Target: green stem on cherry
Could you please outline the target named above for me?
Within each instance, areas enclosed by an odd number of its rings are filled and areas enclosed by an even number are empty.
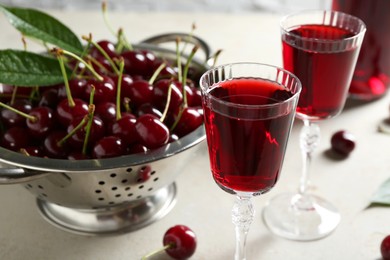
[[[93,45],[104,57],[110,64],[110,65],[114,71],[114,73],[118,75],[119,73],[119,71],[115,63],[112,59],[102,47],[94,41],[92,39],[92,35],[87,36],[82,36],[82,39]]]
[[[164,69],[166,67],[166,63],[165,62],[161,64],[160,65],[157,69],[156,69],[151,77],[148,82],[151,86],[152,85],[159,75],[163,68]]]
[[[178,76],[179,80],[182,76],[182,71],[181,56],[180,49],[179,45],[180,46],[181,39],[182,38],[178,37],[176,39],[176,54],[177,60]]]
[[[161,248],[151,252],[141,258],[141,260],[146,260],[151,257],[156,255],[166,250],[175,246],[175,245],[171,243],[172,244],[168,244]]]
[[[83,51],[80,56],[83,60],[84,58],[88,53],[89,48],[90,50],[91,44],[88,42],[86,46],[84,47]],[[71,78],[74,78],[76,76],[79,64],[81,63],[78,59],[71,74]],[[83,70],[81,73],[82,76],[83,72]]]
[[[88,70],[92,73],[94,77],[100,81],[103,81],[104,79],[102,76],[97,73],[91,65],[78,56],[73,53],[62,49],[57,48],[53,48],[55,49],[52,49],[52,52],[60,54],[63,54],[71,57],[84,64]]]
[[[128,42],[121,28],[118,31],[118,33],[115,32],[108,18],[107,6],[107,2],[103,0],[102,5],[102,9],[103,19],[106,25],[109,30],[118,40],[118,42],[116,50],[119,52],[121,52],[124,45],[128,50],[133,50],[133,49],[132,45]]]
[[[116,120],[122,119],[121,118],[121,91],[123,75],[124,67],[124,59],[121,57],[119,61],[119,72],[117,85],[116,106]]]
[[[182,78],[182,83],[183,103],[182,103],[178,113],[178,115],[175,121],[172,125],[170,129],[170,131],[173,131],[180,120],[183,113],[184,109],[188,107],[188,103],[187,98],[186,91],[185,87],[187,82],[187,76],[190,65],[193,58],[199,47],[198,45],[195,45],[192,50],[189,56],[185,65]]]
[[[184,55],[183,54],[187,46],[188,42],[190,42],[193,37],[194,32],[196,28],[195,22],[194,24],[193,22],[192,27],[190,33],[188,34],[186,38],[187,38],[186,41],[185,41],[182,49],[180,55]]]
[[[9,110],[14,112],[23,117],[28,118],[26,119],[33,121],[31,122],[36,122],[37,120],[38,119],[34,116],[32,116],[19,110],[18,110],[13,107],[6,104],[2,102],[0,102],[0,107],[2,107]]]
[[[216,66],[217,60],[220,55],[222,51],[222,49],[217,50],[211,57],[213,58],[213,64],[211,66],[212,68]]]
[[[57,50],[56,52],[57,58],[59,62],[61,71],[63,76],[65,87],[67,97],[69,105],[69,107],[74,107],[75,105],[74,99],[73,99],[70,88],[68,78],[66,71],[62,53],[60,50]]]
[[[171,101],[172,85],[173,84],[172,81],[173,81],[172,79],[169,85],[167,96],[167,99],[165,107],[161,117],[160,120],[162,122],[164,121],[168,113],[170,102]]]
[[[83,144],[82,153],[84,155],[88,154],[87,153],[88,143],[91,131],[93,120],[94,113],[95,109],[95,105],[93,103],[94,88],[93,87],[91,94],[91,103],[89,104],[88,119],[87,124],[85,130],[85,136]]]
[[[69,133],[60,140],[59,139],[58,143],[57,143],[60,148],[72,135],[73,135],[79,130],[86,124],[89,117],[90,116],[89,113],[86,115],[85,115],[78,125],[72,129]]]
[[[130,98],[126,97],[124,97],[124,101],[123,102],[124,108],[126,112],[131,112],[130,102],[131,102]]]
[[[103,19],[107,27],[111,33],[112,33],[115,37],[116,33],[113,29],[110,22],[109,23],[107,8],[107,1],[102,1],[102,6],[101,4],[102,9]]]

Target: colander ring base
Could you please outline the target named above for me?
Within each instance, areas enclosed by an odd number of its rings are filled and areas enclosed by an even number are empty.
[[[142,228],[160,219],[170,212],[176,202],[176,185],[173,183],[160,189],[150,196],[142,198],[138,200],[109,207],[94,209],[75,209],[58,205],[41,199],[37,199],[38,208],[44,219],[53,225],[63,230],[76,234],[97,236],[106,235],[114,235],[134,231]]]

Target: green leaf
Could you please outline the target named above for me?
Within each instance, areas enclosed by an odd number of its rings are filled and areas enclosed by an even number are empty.
[[[0,50],[0,83],[19,86],[46,86],[56,84],[63,82],[63,77],[58,60],[53,58],[26,51],[13,50],[7,49],[9,50]],[[67,74],[71,75],[71,70],[67,67]]]
[[[386,206],[390,206],[390,179],[388,179],[382,184],[380,186],[376,192],[375,192],[371,198],[371,206],[377,205]]]
[[[69,28],[53,17],[40,11],[33,9],[11,7],[7,7],[0,4],[0,9],[5,15],[10,23],[25,36],[32,37],[54,45],[58,47],[77,54],[82,53],[83,49],[82,45],[79,39]]]

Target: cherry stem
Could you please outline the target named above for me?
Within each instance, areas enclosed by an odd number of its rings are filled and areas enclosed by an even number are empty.
[[[172,88],[172,79],[169,85],[167,96],[166,104],[162,115],[160,119],[160,120],[162,123],[165,119],[167,115],[169,108],[171,98]]]
[[[88,114],[86,115],[85,115],[78,125],[74,128],[65,136],[60,140],[58,142],[58,146],[61,146],[73,135],[85,125],[87,121],[89,116],[91,116]]]
[[[157,78],[160,73],[162,70],[163,69],[167,66],[166,65],[165,63],[162,63],[155,71],[152,76],[149,80],[148,82],[151,86]]]
[[[88,51],[90,48],[91,44],[88,42],[83,51],[81,55],[82,59],[83,58],[87,55]],[[72,78],[76,75],[78,67],[78,66],[81,62],[77,60],[77,63],[76,63],[72,72],[71,77]]]
[[[183,54],[187,46],[188,42],[190,42],[193,37],[193,34],[196,28],[195,22],[194,24],[193,22],[192,27],[190,33],[187,35],[186,40],[184,44],[181,52],[180,55],[184,55]]]
[[[84,156],[87,152],[88,143],[92,126],[94,113],[95,109],[95,105],[91,102],[89,105],[88,114],[88,119],[87,124],[85,130],[85,136],[83,144],[82,153]],[[93,102],[93,99],[94,91],[92,91],[91,94],[91,98]]]
[[[58,53],[64,54],[69,56],[84,64],[88,70],[92,73],[94,77],[100,81],[102,81],[105,79],[95,71],[91,65],[78,56],[74,54],[73,53],[62,49],[55,48],[54,47],[53,52]]]
[[[116,120],[122,119],[121,118],[121,108],[120,110],[121,104],[121,88],[123,76],[124,66],[124,59],[121,57],[119,61],[119,73],[117,85],[116,106]]]
[[[30,115],[14,108],[14,107],[8,105],[2,102],[0,102],[0,107],[2,107],[9,110],[14,112],[23,117],[24,117],[33,122],[36,122],[38,120],[37,117],[33,116]]]
[[[161,248],[151,252],[148,254],[142,257],[141,260],[145,260],[162,252],[166,250],[175,246],[173,243],[170,243]]]
[[[104,57],[110,64],[110,65],[113,69],[116,75],[117,74],[118,76],[119,72],[119,71],[115,63],[114,62],[104,49],[98,44],[94,41],[92,41],[92,36],[90,35],[89,37],[85,36],[81,36],[83,37],[81,38],[85,40],[94,46]]]
[[[220,55],[222,51],[222,49],[217,50],[214,54],[213,56],[212,54],[213,60],[213,64],[211,66],[212,68],[216,66],[216,64],[217,60]]]
[[[68,78],[66,71],[62,54],[62,52],[58,51],[56,53],[58,61],[59,61],[61,71],[63,76],[65,87],[67,97],[68,101],[69,107],[74,107],[75,105],[74,99],[73,99],[70,88]]]
[[[122,28],[121,27],[118,31],[117,37],[118,39],[118,43],[117,50],[118,52],[122,52],[122,47],[124,46],[129,50],[131,51],[135,49],[133,47],[127,39],[124,33]]]
[[[187,107],[187,97],[186,93],[185,86],[187,82],[187,77],[189,68],[192,60],[195,54],[199,48],[199,46],[197,45],[195,45],[192,50],[189,56],[185,65],[182,79],[183,103],[183,108]]]
[[[19,151],[20,153],[26,156],[30,156],[30,155],[25,148],[21,148]]]
[[[107,27],[111,33],[115,36],[116,36],[116,34],[112,27],[110,21],[109,23],[107,8],[107,3],[106,1],[102,1],[102,12],[104,21]]]
[[[130,103],[131,102],[130,98],[126,97],[125,96],[123,103],[124,107],[126,112],[131,112]]]
[[[181,40],[180,36],[179,38],[178,36],[176,39],[176,50],[177,62],[178,74],[178,78],[181,79],[182,75],[182,68],[181,59],[181,55],[179,47]]]

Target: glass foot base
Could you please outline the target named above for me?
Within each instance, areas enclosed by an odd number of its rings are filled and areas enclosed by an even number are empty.
[[[286,194],[281,194],[271,199],[263,210],[263,220],[270,231],[279,236],[293,240],[307,241],[320,239],[330,234],[337,226],[340,221],[340,215],[337,209],[330,203],[318,197],[311,195],[307,195],[303,196],[295,193],[288,193]]]

